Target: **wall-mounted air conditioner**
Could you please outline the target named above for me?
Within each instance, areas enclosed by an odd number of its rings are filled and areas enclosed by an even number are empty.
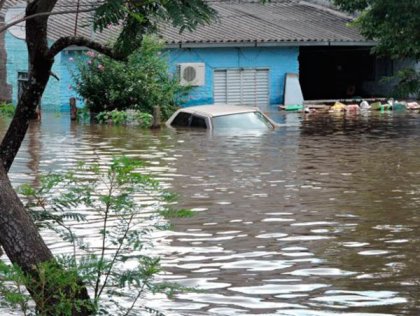
[[[180,84],[186,86],[203,86],[205,83],[205,64],[203,63],[182,63],[178,65],[180,81]]]

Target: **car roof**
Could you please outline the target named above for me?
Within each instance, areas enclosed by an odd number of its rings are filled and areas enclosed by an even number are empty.
[[[179,110],[179,112],[189,113],[194,114],[199,114],[210,117],[220,116],[233,114],[237,113],[241,113],[254,112],[259,110],[258,108],[251,106],[238,105],[226,104],[215,104],[213,105],[205,105],[186,107]]]

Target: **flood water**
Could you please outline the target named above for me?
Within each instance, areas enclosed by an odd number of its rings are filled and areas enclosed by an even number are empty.
[[[213,134],[197,131],[170,131],[150,132],[133,128],[71,124],[67,115],[44,114],[42,123],[33,123],[11,171],[13,184],[36,183],[40,173],[55,170],[68,170],[77,160],[96,161],[106,164],[113,155],[124,154],[146,160],[149,172],[154,175],[171,191],[180,195],[179,207],[197,210],[195,217],[172,219],[173,230],[161,232],[155,236],[155,252],[162,257],[164,279],[202,290],[191,293],[180,294],[171,299],[150,298],[148,304],[170,315],[420,315],[420,115],[412,113],[379,113],[361,116],[337,116],[314,114],[307,116],[275,113],[273,117],[284,125],[276,131],[263,134]],[[0,135],[4,134],[7,124],[4,120],[0,122]],[[50,248],[55,249],[54,240],[47,238]]]

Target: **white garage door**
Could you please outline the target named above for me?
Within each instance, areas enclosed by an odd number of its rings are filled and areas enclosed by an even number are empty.
[[[269,105],[269,73],[268,69],[227,69],[223,70],[214,70],[214,103],[226,103],[245,104],[257,106]]]

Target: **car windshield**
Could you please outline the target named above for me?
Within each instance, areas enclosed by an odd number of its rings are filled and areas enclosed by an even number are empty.
[[[246,113],[242,113],[226,115],[214,117],[212,120],[214,129],[227,129],[225,128],[234,129],[243,129],[247,130],[252,129],[273,129],[273,125],[266,119],[262,113],[258,112],[248,112]]]

